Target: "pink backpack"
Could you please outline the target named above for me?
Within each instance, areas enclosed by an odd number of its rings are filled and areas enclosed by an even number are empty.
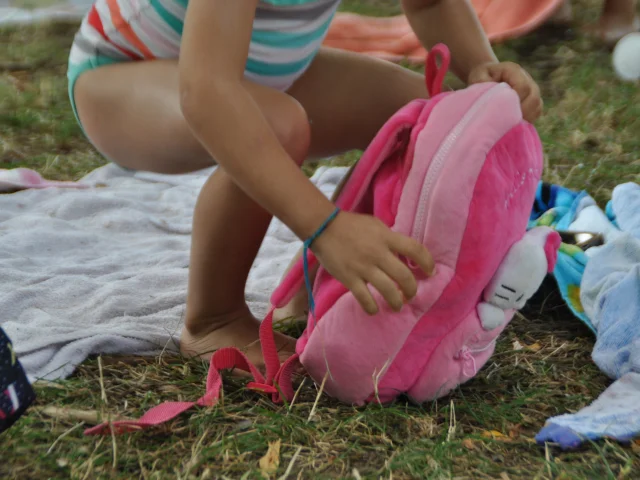
[[[266,367],[266,379],[236,348],[221,349],[212,356],[205,395],[196,402],[170,402],[154,407],[139,420],[104,424],[85,431],[90,434],[128,431],[165,422],[194,405],[210,406],[216,404],[223,384],[218,370],[238,368],[251,372],[256,380],[247,387],[270,394],[275,402],[293,399],[292,374],[298,362],[326,393],[346,403],[360,405],[373,401],[387,403],[402,394],[419,403],[439,398],[473,377],[493,353],[496,339],[514,315],[537,290],[546,274],[553,270],[561,237],[546,226],[526,229],[543,163],[541,142],[533,126],[523,121],[518,95],[505,84],[483,83],[455,92],[439,93],[449,62],[449,51],[442,45],[436,46],[427,59],[427,82],[431,99],[413,101],[396,113],[382,128],[352,172],[336,202],[340,209],[375,215],[395,231],[410,235],[427,246],[437,264],[435,274],[428,278],[412,265],[419,281],[416,297],[399,312],[393,312],[375,292],[381,310],[375,317],[367,316],[351,293],[320,266],[311,292],[316,306],[298,343],[296,355],[280,365],[272,332],[273,308],[261,326],[261,339]],[[286,305],[305,284],[303,260],[297,262],[271,297],[274,309]],[[311,252],[305,252],[310,267],[317,261]],[[436,56],[441,57],[441,68],[436,65]]]

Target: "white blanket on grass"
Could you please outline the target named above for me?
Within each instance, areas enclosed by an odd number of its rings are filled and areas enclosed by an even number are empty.
[[[0,0],[0,26],[26,25],[49,21],[61,20],[64,21],[79,21],[90,10],[93,0]]]
[[[108,164],[90,174],[81,181],[97,186],[85,190],[43,189],[0,195],[0,323],[13,342],[18,355],[31,380],[66,378],[90,354],[157,354],[166,349],[175,351],[181,330],[186,293],[192,214],[198,193],[211,170],[188,175],[172,176],[129,172]],[[251,311],[260,318],[266,313],[270,295],[300,244],[294,235],[278,221],[273,221],[251,272],[246,295]],[[321,167],[312,179],[327,196],[331,195],[347,169]]]

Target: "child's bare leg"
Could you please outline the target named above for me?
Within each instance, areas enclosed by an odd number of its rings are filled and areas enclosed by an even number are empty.
[[[605,0],[601,16],[597,24],[588,28],[589,32],[595,35],[608,45],[613,46],[623,37],[631,32],[640,31],[640,19],[637,12],[637,0]]]
[[[258,336],[259,322],[251,316],[244,300],[244,286],[246,278],[270,219],[269,215],[245,196],[222,170],[218,169],[201,192],[194,215],[194,225],[185,329],[181,338],[181,350],[187,354],[206,354],[218,348],[229,346],[247,347],[247,355],[258,364],[261,358]],[[79,116],[90,139],[105,156],[128,168],[169,173],[186,172],[212,165],[212,159],[192,134],[181,113],[178,94],[178,73],[176,61],[158,61],[115,65],[88,72],[78,80],[75,90]],[[309,142],[309,125],[304,110],[292,97],[264,87],[248,84],[248,89],[261,107],[265,116],[288,153],[299,162],[306,156]],[[276,336],[285,357],[293,351],[294,341],[283,335]]]
[[[323,49],[305,74],[290,90],[287,95],[254,85],[247,85],[280,140],[295,159],[304,155],[295,152],[304,150],[310,120],[311,126],[310,156],[327,156],[353,149],[364,149],[387,119],[411,99],[427,96],[423,76],[390,63],[347,52]],[[181,342],[184,353],[204,353],[225,346],[243,347],[257,339],[257,322],[249,314],[244,301],[244,283],[269,221],[270,216],[245,196],[221,169],[203,187],[195,214],[186,324]],[[178,94],[177,61],[109,66],[84,74],[76,84],[76,102],[85,130],[96,146],[109,158],[129,168],[175,173],[211,165],[212,161],[191,133],[181,113]],[[261,361],[259,346],[255,342],[248,352],[252,361]],[[286,352],[292,347],[286,337],[279,336],[280,345]],[[299,104],[307,115],[300,115]]]
[[[261,361],[260,348],[257,335],[259,323],[250,313],[244,298],[246,279],[272,217],[248,197],[244,193],[223,170],[219,169],[208,181],[199,196],[194,215],[185,330],[181,338],[181,348],[184,354],[201,355],[229,345],[248,348],[247,354],[256,364]],[[279,336],[283,357],[290,356],[296,346],[284,336]]]
[[[351,53],[327,49],[323,49],[305,75],[288,92],[302,104],[311,122],[311,139],[310,156],[326,156],[354,149],[364,149],[382,126],[397,110],[413,99],[426,97],[427,93],[423,76],[393,64]],[[276,314],[276,318],[296,317],[303,313],[307,305],[306,293],[303,287],[290,303]],[[335,196],[342,188],[344,182],[338,186]],[[315,276],[315,268],[310,275]],[[294,261],[301,256],[299,252]]]

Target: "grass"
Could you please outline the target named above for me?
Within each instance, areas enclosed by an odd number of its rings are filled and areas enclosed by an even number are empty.
[[[204,389],[206,364],[174,358],[136,359],[105,358],[86,362],[70,380],[37,385],[38,402],[18,424],[0,437],[0,478],[183,478],[261,478],[259,461],[273,441],[281,440],[277,477],[291,468],[289,478],[508,479],[631,479],[640,477],[640,449],[605,441],[568,453],[534,444],[533,437],[549,416],[574,411],[591,402],[610,383],[589,358],[594,337],[565,310],[548,284],[524,313],[513,321],[499,342],[497,352],[476,379],[440,401],[419,407],[399,403],[390,407],[350,408],[323,396],[311,421],[307,421],[318,391],[308,383],[290,410],[244,389],[240,381],[228,379],[223,403],[214,409],[195,409],[163,428],[116,438],[83,437],[82,430],[93,421],[48,414],[44,407],[78,410],[90,414],[137,416],[162,400],[197,399]],[[614,79],[608,52],[571,30],[546,30],[496,48],[501,58],[522,63],[541,84],[547,111],[537,126],[546,148],[546,179],[577,189],[585,188],[600,201],[608,199],[614,186],[625,181],[640,181],[640,88]],[[65,76],[67,51],[77,26],[60,24],[0,30],[0,168],[30,167],[53,179],[77,179],[105,162],[83,138],[68,105]],[[346,9],[375,14],[393,14],[397,1],[349,1]],[[578,25],[597,17],[598,2],[580,1]],[[352,154],[339,161],[346,164],[356,157]],[[525,348],[513,349],[516,341]]]

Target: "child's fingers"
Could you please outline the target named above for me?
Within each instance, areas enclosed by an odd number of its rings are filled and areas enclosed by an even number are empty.
[[[376,269],[367,280],[383,297],[389,306],[395,311],[400,311],[404,303],[403,296],[396,284],[385,272],[379,269]]]
[[[519,95],[522,101],[528,95],[529,79],[526,73],[519,65],[508,62],[501,63],[488,66],[487,71],[492,80],[493,81],[498,83],[502,82],[506,83],[514,89]]]
[[[501,68],[499,75],[500,79],[495,81],[503,81],[510,85],[516,92],[522,103],[532,92],[532,86],[533,82],[523,69],[516,65]]]
[[[493,67],[495,79],[497,81],[503,81],[509,84],[518,95],[521,102],[521,106],[525,120],[532,122],[539,117],[542,112],[542,102],[539,87],[528,73],[516,64],[502,64],[499,69],[498,66]]]
[[[472,71],[471,75],[468,80],[469,84],[473,84],[482,83],[492,82],[496,81],[491,74],[491,71],[487,68],[480,68]]]
[[[434,262],[432,257],[427,248],[414,239],[410,237],[397,233],[393,233],[390,242],[390,248],[396,253],[403,256],[412,261],[422,269],[425,274],[430,275],[432,274],[434,267]]]
[[[538,85],[530,78],[530,82],[527,96],[521,99],[521,108],[526,121],[532,122],[542,114],[543,103]]]
[[[349,289],[352,293],[365,312],[371,315],[375,315],[378,311],[378,307],[366,284],[362,281],[358,281],[358,282],[351,286]]]
[[[524,118],[529,122],[533,122],[542,114],[543,104],[539,95],[532,94],[524,100],[521,105],[523,113]]]
[[[406,299],[411,299],[417,294],[417,283],[414,275],[408,267],[394,255],[388,255],[385,259],[381,260],[379,266],[388,276],[396,282]]]

